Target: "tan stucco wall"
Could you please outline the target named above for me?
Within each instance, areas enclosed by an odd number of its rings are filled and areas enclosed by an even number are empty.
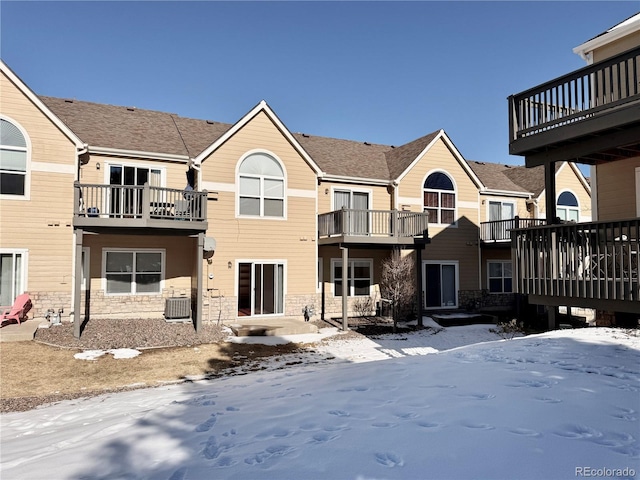
[[[57,128],[5,75],[0,74],[1,105],[0,112],[7,119],[16,123],[25,130],[31,147],[30,164],[30,200],[5,198],[0,199],[0,248],[28,249],[27,281],[25,287],[27,291],[70,292],[72,283],[72,259],[73,233],[71,225],[73,210],[73,184],[76,174],[76,150],[72,141]],[[34,305],[34,312],[38,309],[39,305]],[[68,309],[69,305],[61,305]]]
[[[432,146],[399,183],[397,190],[400,204],[409,206],[412,211],[423,211],[423,185],[428,174],[435,170],[445,171],[454,181],[457,197],[457,225],[447,226],[429,225],[431,244],[427,245],[423,254],[423,260],[441,260],[446,261],[457,260],[459,264],[459,287],[463,290],[479,289],[478,243],[479,229],[479,199],[478,188],[444,141],[440,139]]]
[[[202,162],[202,181],[224,186],[218,192],[217,201],[210,201],[208,207],[209,228],[207,235],[215,238],[217,243],[216,251],[209,264],[205,263],[204,268],[205,281],[209,274],[214,274],[214,280],[205,283],[210,288],[215,288],[218,294],[228,298],[237,295],[238,262],[246,260],[279,260],[285,263],[286,298],[290,296],[316,295],[317,250],[316,205],[317,179],[314,172],[266,114],[261,112],[244,126]],[[257,150],[271,155],[279,160],[285,169],[287,194],[285,219],[250,218],[237,216],[236,173],[238,164],[248,153]]]
[[[640,157],[635,157],[630,159],[601,164],[596,167],[598,214],[598,220],[619,220],[637,218],[636,205],[636,168],[640,168]]]
[[[565,163],[556,175],[556,200],[563,191],[571,191],[576,197],[579,203],[580,213],[579,221],[583,222],[590,221],[592,217],[591,212],[591,198],[590,194],[573,169],[569,164]],[[543,191],[538,200],[539,217],[544,219],[546,214],[545,201],[545,193]]]
[[[640,45],[640,32],[635,32],[614,42],[612,42],[593,51],[593,57],[594,63],[601,61]]]

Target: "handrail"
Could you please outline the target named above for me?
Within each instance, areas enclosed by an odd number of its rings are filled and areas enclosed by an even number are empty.
[[[178,189],[150,186],[146,182],[143,186],[131,185],[83,184],[75,181],[74,188],[74,217],[81,217],[111,219],[157,219],[202,222],[207,220],[207,191],[189,191]]]
[[[640,297],[638,270],[640,255],[640,219],[580,223],[569,223],[511,230],[514,283],[516,292],[527,294],[609,300],[638,301]]]
[[[480,222],[480,240],[484,242],[491,242],[510,241],[511,239],[510,231],[513,229],[524,228],[546,224],[546,219],[530,218],[522,218],[516,216],[511,219],[490,221]]]
[[[343,209],[321,214],[318,217],[318,238],[344,235],[355,236],[397,237],[416,237],[424,235],[428,230],[428,214],[420,212],[407,212],[395,210],[363,210]]]
[[[509,131],[510,142],[564,125],[579,122],[628,103],[640,100],[640,88],[638,71],[640,59],[640,46],[605,60],[585,67],[509,97],[509,111],[510,119]]]

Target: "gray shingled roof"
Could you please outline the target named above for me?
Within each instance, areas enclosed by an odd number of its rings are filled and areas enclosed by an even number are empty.
[[[188,156],[194,157],[224,133],[232,125],[184,118],[177,115],[163,112],[49,97],[39,97],[83,142],[95,147],[100,147]]]
[[[522,166],[516,166],[474,161],[467,161],[470,167],[486,187],[490,189],[515,192],[530,193],[537,197],[541,194],[545,187],[544,176],[544,167],[540,166],[529,168]],[[557,162],[555,167],[557,172],[563,162]]]
[[[198,155],[231,128],[230,124],[187,118],[164,112],[42,96],[41,100],[84,142],[93,147],[98,147],[194,157]],[[397,147],[295,133],[294,137],[324,172],[331,175],[391,181],[401,175],[432,140],[439,134],[439,130]],[[544,188],[544,176],[542,170],[519,167],[509,168],[503,165],[475,162],[468,162],[474,172],[488,188],[513,191],[536,192],[539,188]]]

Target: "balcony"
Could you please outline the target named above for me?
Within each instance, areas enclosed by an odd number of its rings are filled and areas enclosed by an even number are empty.
[[[534,218],[521,218],[517,216],[512,219],[504,220],[480,222],[480,239],[483,244],[500,244],[503,246],[510,246],[512,229],[527,228],[546,224],[546,220]]]
[[[567,160],[590,164],[637,156],[640,143],[640,46],[601,62],[586,67],[518,94],[509,97],[509,154],[526,156],[526,166],[535,166],[549,162]]]
[[[407,212],[394,210],[366,210],[342,209],[318,215],[318,237],[320,245],[345,244],[407,246],[428,243],[428,213]]]
[[[150,186],[146,184],[142,186],[89,184],[81,184],[77,182],[74,185],[74,212],[73,223],[74,227],[88,230],[106,228],[146,228],[204,232],[207,228],[207,191],[190,191]]]
[[[634,313],[640,313],[640,287],[638,279],[638,267],[640,256],[640,218],[624,221],[583,223],[542,226],[512,231],[512,247],[514,284],[516,292],[529,295],[530,303],[560,306],[565,305]]]

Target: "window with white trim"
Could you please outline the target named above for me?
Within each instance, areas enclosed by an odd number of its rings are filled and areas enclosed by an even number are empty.
[[[0,119],[0,195],[25,196],[27,188],[27,161],[28,157],[27,140],[19,128],[14,124],[4,119]]]
[[[429,213],[429,223],[440,224],[455,224],[456,199],[456,194],[453,182],[449,176],[443,172],[434,172],[428,176],[423,185],[423,211]]]
[[[245,158],[239,166],[239,204],[238,211],[240,216],[268,217],[283,218],[285,214],[285,177],[283,168],[275,158],[265,153],[253,153]]]
[[[371,292],[371,287],[373,283],[373,261],[370,259],[356,259],[348,261],[347,284],[347,296],[369,296]],[[332,281],[334,289],[334,296],[341,297],[343,294],[343,274],[342,261],[339,259],[332,259]]]
[[[27,250],[22,250],[0,249],[0,305],[4,306],[8,306],[12,305],[16,297],[24,292],[27,263],[26,258],[27,254]]]
[[[488,274],[488,289],[490,293],[512,293],[512,261],[489,261],[487,270]]]
[[[575,195],[569,191],[564,191],[559,196],[557,201],[556,214],[562,220],[579,222],[579,206],[578,201]]]
[[[156,294],[161,293],[164,270],[164,250],[105,250],[103,262],[104,268],[105,294]]]

